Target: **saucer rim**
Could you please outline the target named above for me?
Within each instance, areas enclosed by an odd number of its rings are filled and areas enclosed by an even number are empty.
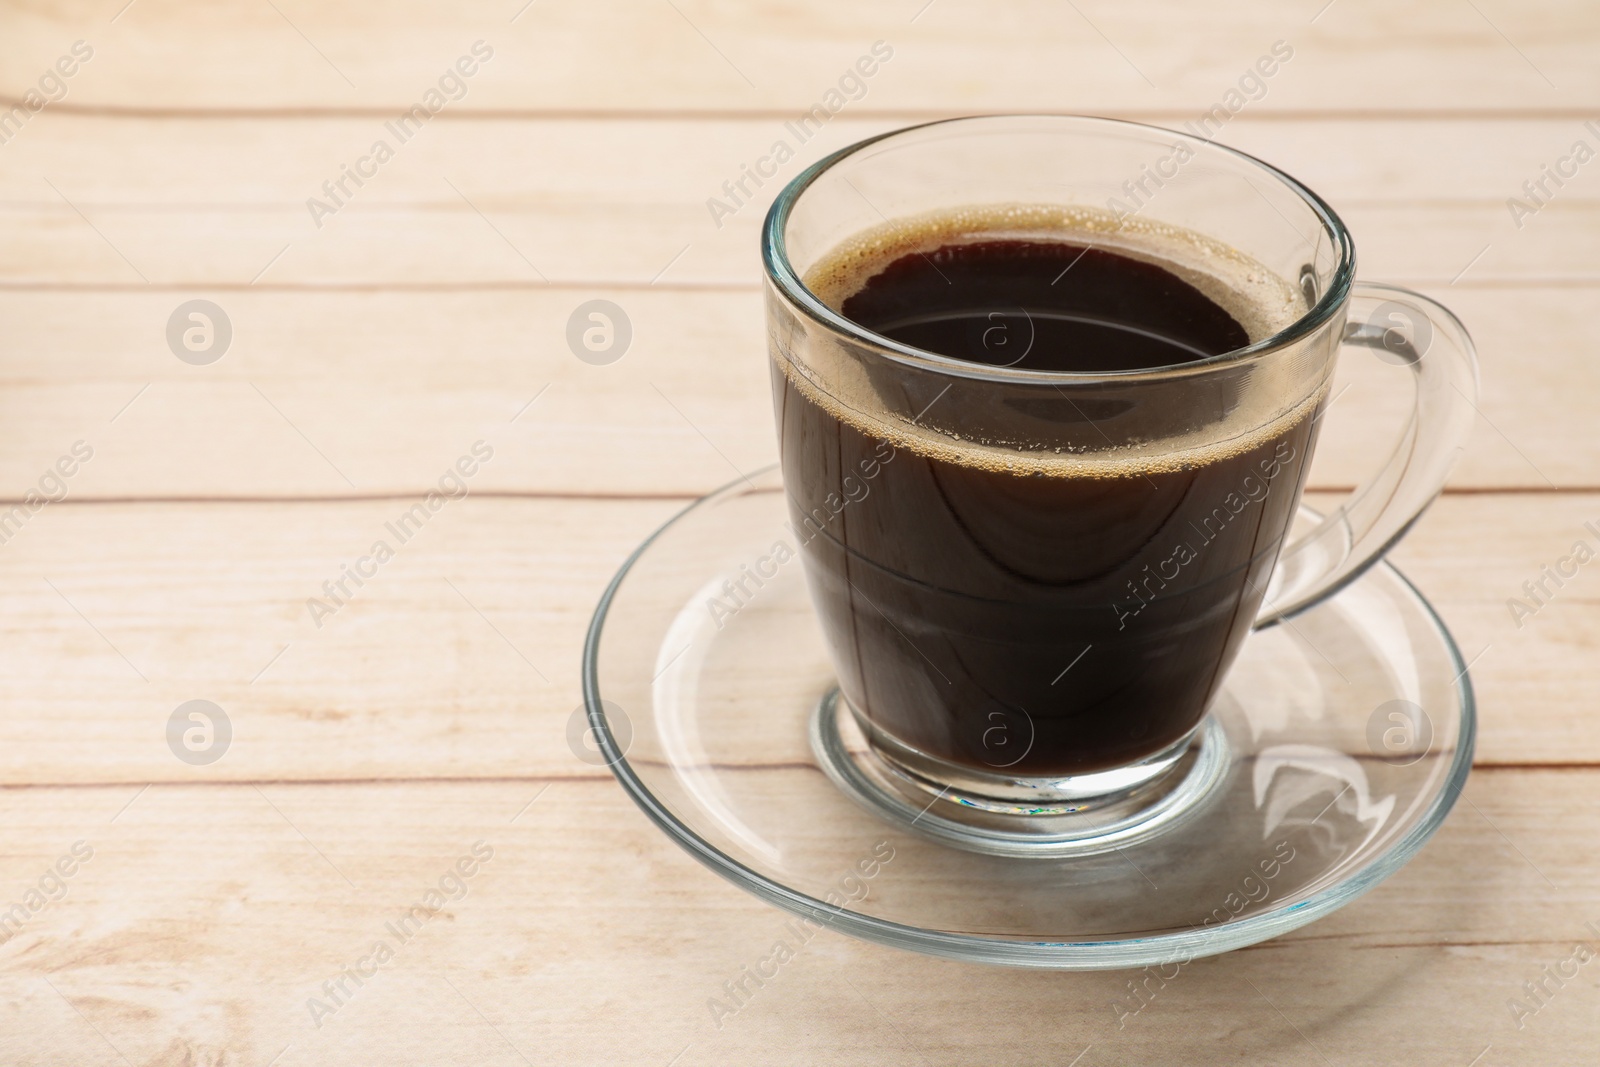
[[[727,855],[674,816],[653,795],[617,745],[605,715],[599,683],[598,648],[609,610],[623,582],[660,536],[696,511],[745,486],[754,492],[783,491],[777,464],[769,464],[699,497],[670,516],[630,553],[602,593],[585,635],[581,686],[587,717],[603,759],[630,798],[660,830],[703,865],[769,904],[866,941],[954,960],[1049,970],[1076,971],[1135,968],[1165,962],[1193,960],[1247,947],[1303,927],[1353,902],[1401,869],[1439,830],[1463,791],[1473,765],[1477,727],[1476,700],[1469,669],[1447,625],[1416,585],[1386,558],[1380,557],[1369,571],[1387,570],[1416,601],[1444,644],[1455,671],[1460,727],[1454,755],[1437,794],[1414,826],[1361,869],[1323,889],[1310,899],[1219,925],[1146,937],[1083,941],[1035,941],[954,934],[873,917],[833,905],[790,888]],[[757,486],[757,482],[776,475],[779,482],[770,491]],[[1302,503],[1301,510],[1320,518],[1320,514]]]

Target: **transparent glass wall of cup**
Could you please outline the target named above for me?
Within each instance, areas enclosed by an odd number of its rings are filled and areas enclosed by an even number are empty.
[[[1353,241],[1332,209],[1291,177],[1247,155],[1169,131],[1120,121],[1068,116],[999,116],[946,121],[895,132],[843,149],[800,174],[774,203],[763,232],[769,345],[785,483],[806,573],[846,703],[878,759],[929,793],[993,812],[1060,814],[1125,800],[1182,760],[1248,629],[1274,624],[1332,595],[1382,556],[1437,494],[1472,422],[1477,363],[1464,328],[1446,309],[1411,291],[1355,282]],[[1064,373],[968,362],[915,349],[852,323],[817,298],[801,280],[840,243],[893,221],[956,209],[1009,204],[1085,208],[1191,231],[1243,253],[1299,291],[1305,311],[1290,325],[1248,347],[1186,364],[1127,373]],[[1030,457],[1067,454],[1089,463],[1130,458],[1154,471],[1167,450],[1180,459],[1218,448],[1299,412],[1298,431],[1254,469],[1234,468],[1233,479],[1252,474],[1274,505],[1257,504],[1249,481],[1239,487],[1265,528],[1255,558],[1220,575],[1216,566],[1173,564],[1178,542],[1203,543],[1205,531],[1163,529],[1159,499],[1136,537],[1097,537],[1057,515],[1026,516],[1011,530],[994,530],[982,497],[948,499],[954,535],[913,568],[886,546],[928,537],[927,515],[904,507],[918,484],[948,492],[952,469],[928,457],[978,445],[988,458],[1013,449],[1024,471]],[[1338,355],[1356,345],[1413,370],[1417,399],[1397,450],[1332,516],[1286,546]],[[962,587],[967,557],[1003,555],[1007,540],[1035,538],[1066,529],[1060,570],[1017,599]],[[1142,552],[1153,568],[1141,582],[1098,588],[1093,577],[1136,562]],[[1148,479],[1152,494],[1220,493],[1220,483],[1188,484],[1182,475]],[[1222,613],[1238,625],[1204,628],[1196,618]],[[837,426],[804,418],[815,407],[838,415]],[[1021,473],[1008,504],[1032,491]],[[1143,611],[1159,594],[1169,611]]]

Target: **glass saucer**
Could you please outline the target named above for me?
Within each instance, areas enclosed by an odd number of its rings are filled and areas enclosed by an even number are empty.
[[[1174,803],[1154,820],[1104,829],[1078,848],[1071,833],[1053,836],[1045,851],[970,840],[947,801],[900,803],[892,783],[874,782],[834,701],[834,682],[795,548],[779,474],[772,468],[697,501],[646,541],[623,566],[598,605],[585,648],[584,695],[597,751],[648,817],[695,858],[756,895],[809,920],[864,939],[958,959],[1045,968],[1086,969],[1170,965],[1259,942],[1309,923],[1354,899],[1402,866],[1438,828],[1463,786],[1471,764],[1476,721],[1470,684],[1454,641],[1429,605],[1396,569],[1383,562],[1322,606],[1249,636],[1207,718]]]

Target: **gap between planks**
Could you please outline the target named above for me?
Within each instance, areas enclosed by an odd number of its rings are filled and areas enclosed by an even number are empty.
[[[749,109],[711,108],[553,108],[457,109],[435,117],[451,121],[569,121],[586,122],[779,121],[791,119],[803,109],[764,107]],[[1594,117],[1593,108],[1573,106],[1526,108],[1290,108],[1250,113],[1250,120],[1265,122],[1363,121],[1484,121],[1585,120]],[[54,114],[106,118],[207,120],[226,121],[260,119],[363,119],[392,117],[397,109],[378,106],[345,108],[261,107],[178,108],[63,103],[52,105]],[[965,116],[1022,113],[1017,109],[965,109],[952,108],[863,108],[850,111],[850,118],[860,121],[930,121]],[[1190,120],[1199,112],[1177,106],[1160,108],[1106,108],[1092,112],[1099,117],[1149,122]],[[0,95],[0,111],[21,103],[20,99]]]
[[[85,294],[227,292],[296,293],[380,293],[389,292],[438,293],[577,291],[755,292],[762,290],[763,282],[726,279],[671,281],[650,281],[643,279],[559,279],[541,282],[505,281],[453,282],[338,282],[260,283],[207,279],[145,283],[79,283],[55,281],[0,280],[0,294],[14,292],[64,292]],[[1387,276],[1384,281],[1416,287],[1430,286],[1480,290],[1585,289],[1600,287],[1600,274],[1527,277],[1490,277],[1452,281],[1443,277]]]
[[[0,782],[0,793],[57,790],[104,790],[125,789],[137,786],[192,789],[266,787],[381,787],[395,785],[469,786],[474,785],[513,785],[615,782],[614,776],[608,773],[597,774],[466,775],[397,775],[389,777],[329,778],[178,779],[154,780],[134,778],[102,781]],[[1514,772],[1519,773],[1579,773],[1600,772],[1600,761],[1587,762],[1476,762],[1471,766],[1474,773]],[[774,764],[712,764],[718,770],[762,772],[775,770],[822,771],[813,764],[786,762]]]
[[[426,490],[399,490],[362,494],[321,495],[161,496],[72,496],[54,503],[53,507],[211,504],[223,505],[244,504],[298,504],[311,505],[414,500]],[[717,491],[721,486],[703,491],[620,492],[545,490],[481,490],[469,494],[474,499],[641,502],[658,501],[695,501]],[[1441,496],[1600,495],[1600,485],[1592,486],[1477,486],[1445,487]],[[1355,486],[1309,485],[1303,491],[1307,494],[1350,494]],[[0,510],[26,503],[21,498],[0,497]]]

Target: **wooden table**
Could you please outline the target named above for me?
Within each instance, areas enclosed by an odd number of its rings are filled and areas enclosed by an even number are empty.
[[[1600,518],[1595,429],[1600,162],[1564,162],[1576,140],[1600,148],[1600,14],[1579,0],[1191,5],[894,0],[879,4],[522,1],[382,5],[345,0],[67,0],[0,10],[0,92],[23,109],[0,119],[1,492],[14,512],[0,545],[0,694],[0,1047],[3,1064],[798,1064],[1565,1064],[1594,1061],[1600,1044],[1600,962],[1556,984],[1545,973],[1600,936],[1600,729],[1595,716],[1600,569],[1585,567],[1531,618],[1507,607]],[[1178,126],[1219,103],[1276,40],[1294,55],[1226,125],[1220,139],[1278,163],[1330,198],[1358,236],[1363,276],[1411,285],[1450,302],[1477,336],[1483,361],[1482,421],[1449,489],[1395,556],[1449,620],[1472,666],[1483,713],[1476,772],[1437,839],[1389,883],[1327,920],[1258,947],[1197,963],[1120,1030],[1112,1006],[1126,975],[1026,973],[922,958],[824,933],[739,1015],[715,1026],[706,1001],[777,936],[785,917],[702,869],[648,824],[610,777],[568,750],[583,629],[599,592],[631,547],[685,501],[773,458],[755,232],[770,195],[811,158],[873,132],[948,114],[1012,110],[1087,111]],[[1402,404],[1356,370],[1326,435],[1313,486],[1347,487],[1375,460]],[[707,207],[880,40],[894,53],[777,174],[730,214]],[[324,591],[480,441],[468,498],[449,501],[338,604]],[[625,308],[633,338],[621,361],[581,362],[565,342],[569,315],[591,298]],[[450,899],[427,924],[390,928],[442,882]],[[211,301],[232,329],[225,353],[218,334],[179,306]],[[1547,165],[1575,173],[1534,201],[1522,187]],[[433,89],[439,114],[392,127]]]

